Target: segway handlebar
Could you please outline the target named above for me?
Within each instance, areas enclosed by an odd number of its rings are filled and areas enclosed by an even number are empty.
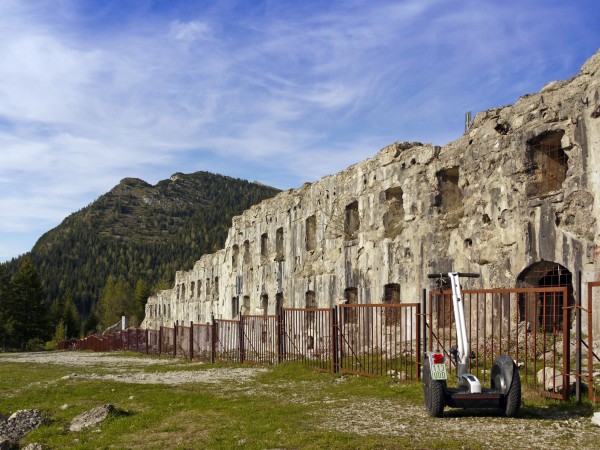
[[[437,273],[433,274],[428,274],[428,278],[432,279],[439,278],[447,278],[449,277],[448,273]],[[474,273],[460,273],[460,272],[456,274],[460,277],[475,278],[481,277],[480,276],[480,274]]]

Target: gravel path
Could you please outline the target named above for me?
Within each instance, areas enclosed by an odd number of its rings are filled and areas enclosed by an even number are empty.
[[[143,371],[145,367],[155,366],[191,368],[205,366],[205,363],[190,363],[182,364],[181,360],[171,359],[143,358],[135,357],[116,357],[109,354],[78,352],[62,352],[50,353],[45,352],[41,353],[0,354],[0,361],[28,363],[51,364],[66,366],[72,369],[79,367],[89,369],[95,367],[102,368],[102,372],[111,372],[104,373],[73,373],[62,378],[71,379],[75,378],[109,380],[133,384],[166,384],[173,385],[198,382],[212,384],[252,378],[260,373],[265,372],[269,369],[263,367],[223,368],[209,368],[201,370],[178,370],[156,373]]]

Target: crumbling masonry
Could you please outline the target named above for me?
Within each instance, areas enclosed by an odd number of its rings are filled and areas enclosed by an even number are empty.
[[[190,271],[177,272],[174,288],[162,291],[148,300],[143,326],[151,328],[210,321],[212,313],[217,318],[235,318],[241,314],[274,314],[276,307],[330,307],[342,303],[380,303],[419,302],[422,289],[428,286],[427,273],[456,270],[481,273],[482,277],[470,287],[501,287],[567,285],[576,293],[575,275],[581,270],[584,281],[599,280],[600,156],[600,51],[585,64],[579,74],[570,80],[549,83],[538,93],[521,97],[515,104],[478,113],[463,136],[442,148],[422,143],[397,142],[381,150],[374,157],[313,183],[282,193],[255,206],[234,218],[223,250],[201,257]]]

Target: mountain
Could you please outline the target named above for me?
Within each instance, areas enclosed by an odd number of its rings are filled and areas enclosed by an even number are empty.
[[[233,217],[253,205],[278,193],[278,189],[247,181],[204,172],[189,174],[177,173],[153,186],[140,179],[127,178],[88,206],[69,216],[58,226],[42,236],[28,255],[32,260],[42,280],[49,302],[70,295],[80,313],[86,317],[102,294],[102,289],[110,275],[117,279],[123,279],[132,287],[141,279],[149,286],[156,286],[161,282],[171,284],[175,271],[190,268],[199,257],[222,247]],[[20,258],[8,263],[12,272],[19,266]]]

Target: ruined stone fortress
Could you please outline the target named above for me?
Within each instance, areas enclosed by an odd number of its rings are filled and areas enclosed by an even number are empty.
[[[174,288],[162,291],[148,300],[143,326],[154,329],[175,324],[205,323],[214,318],[235,319],[241,314],[274,314],[276,307],[330,307],[342,303],[383,303],[420,302],[423,288],[429,287],[428,273],[455,270],[481,273],[481,278],[467,283],[472,288],[509,288],[519,286],[569,286],[573,299],[577,292],[576,274],[581,271],[584,282],[600,280],[600,55],[600,51],[585,63],[578,75],[566,81],[550,82],[537,93],[523,96],[515,104],[478,113],[459,139],[442,147],[419,143],[397,142],[386,147],[371,158],[311,184],[283,192],[233,218],[224,249],[202,256],[190,271],[177,272]],[[594,314],[599,317],[600,299]]]

